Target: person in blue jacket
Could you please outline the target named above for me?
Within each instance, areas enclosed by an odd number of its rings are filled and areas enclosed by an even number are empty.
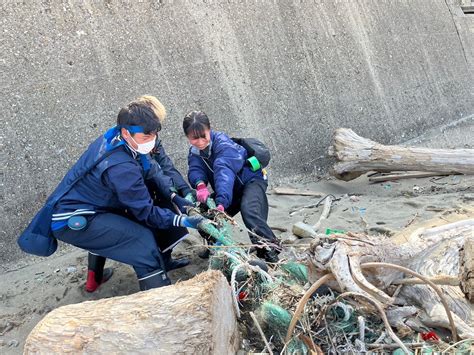
[[[171,159],[166,153],[161,141],[157,138],[155,146],[151,153],[152,158],[155,159],[158,164],[162,169],[166,186],[171,191],[176,193],[180,196],[193,203],[196,202],[195,197],[195,193],[191,188],[182,175],[175,167]],[[149,95],[145,95],[136,99],[135,101],[146,105],[150,107],[159,119],[161,126],[166,118],[166,109],[156,97]]]
[[[224,133],[211,130],[211,126],[207,115],[201,111],[190,111],[183,120],[183,130],[191,146],[188,157],[188,179],[192,187],[196,188],[197,200],[204,204],[211,195],[208,184],[213,188],[215,201],[218,210],[225,212],[232,217],[240,211],[245,225],[253,233],[248,233],[252,243],[257,244],[257,256],[269,262],[277,262],[280,245],[279,241],[267,223],[268,213],[268,203],[266,191],[268,185],[266,176],[261,169],[254,172],[246,163],[248,157],[246,149],[237,144]]]
[[[194,205],[195,200],[193,191],[180,173],[175,167],[172,161],[165,151],[160,139],[156,139],[155,145],[149,156],[154,159],[151,162],[151,169],[154,175],[154,179],[146,179],[145,183],[153,200],[154,205],[172,210],[179,209],[180,213],[186,213],[186,207]],[[173,247],[177,245],[180,241],[188,236],[188,232],[186,228],[182,227],[172,227],[166,230],[167,239],[174,242],[170,245],[160,245],[159,241],[164,239],[162,238],[158,239],[158,244],[162,251],[162,255],[166,271],[170,271],[179,268],[187,266],[190,262],[188,258],[173,259],[171,255]],[[91,253],[88,254],[88,264],[87,279],[85,288],[87,292],[94,292],[100,285],[108,280],[113,275],[113,270],[109,268],[104,268],[106,261],[105,257]],[[157,118],[162,126],[167,114],[164,106],[156,97],[149,95],[143,95],[129,104],[137,103],[149,107]]]
[[[170,230],[174,227],[198,228],[201,223],[207,223],[206,219],[200,216],[187,216],[168,209],[155,206],[147,186],[150,181],[161,184],[157,174],[159,170],[149,154],[155,146],[158,132],[161,128],[160,121],[149,106],[137,102],[133,102],[120,110],[117,119],[117,125],[93,142],[67,174],[51,197],[56,193],[61,196],[55,204],[51,221],[37,221],[50,223],[53,236],[59,240],[79,247],[101,257],[108,258],[131,265],[135,270],[141,291],[170,284],[162,251],[172,246],[176,241]],[[101,161],[75,183],[74,177],[79,176],[87,165],[99,160]],[[170,196],[170,202],[177,204],[176,196]]]

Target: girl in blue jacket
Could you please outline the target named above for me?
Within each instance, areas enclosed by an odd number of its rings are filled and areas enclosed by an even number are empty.
[[[257,256],[269,262],[278,262],[278,256],[279,242],[267,223],[268,213],[268,203],[266,192],[268,184],[262,170],[252,171],[247,164],[247,150],[236,143],[224,133],[211,130],[211,126],[207,115],[201,111],[191,111],[185,117],[183,123],[183,130],[191,145],[188,157],[188,179],[192,187],[196,188],[197,201],[205,203],[210,196],[209,185],[213,188],[217,209],[233,216],[240,211],[245,225],[252,233],[248,233],[252,243],[260,245],[257,249]]]

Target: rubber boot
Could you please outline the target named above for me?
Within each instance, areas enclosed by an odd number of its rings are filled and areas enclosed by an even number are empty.
[[[198,257],[202,259],[209,259],[211,252],[209,248],[207,248],[203,250],[198,252]]]
[[[161,270],[156,270],[145,275],[138,279],[139,283],[140,290],[143,291],[155,288],[171,285],[171,282],[167,275],[165,271]]]
[[[257,257],[258,257],[264,260],[269,263],[275,263],[279,261],[278,252],[275,250],[271,248],[257,248]]]
[[[279,260],[279,251],[274,248],[266,246],[257,246],[256,249],[256,253],[259,258],[264,260],[269,263],[277,263]],[[278,245],[279,245],[279,242],[280,241],[276,240],[272,242]],[[260,244],[258,241],[256,244]]]
[[[85,288],[86,292],[92,292],[96,291],[99,286],[109,280],[113,274],[113,269],[109,268],[104,269],[106,258],[101,256],[90,253],[88,255],[88,271],[86,284]]]
[[[204,240],[205,241],[205,245],[212,245],[217,241],[204,231],[198,230],[199,233]],[[211,249],[209,248],[207,248],[203,250],[198,252],[198,257],[202,259],[209,259],[209,258],[212,253]]]
[[[171,250],[168,251],[162,254],[162,256],[164,264],[166,271],[169,271],[184,267],[188,265],[189,265],[190,261],[188,258],[184,257],[176,259],[173,259],[171,254],[173,254]]]

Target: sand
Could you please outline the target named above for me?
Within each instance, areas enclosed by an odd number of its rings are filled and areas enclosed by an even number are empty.
[[[131,294],[138,291],[138,285],[132,267],[111,261],[107,261],[107,267],[113,267],[115,272],[113,278],[92,294],[86,293],[84,287],[87,264],[87,252],[61,244],[59,252],[48,258],[28,257],[14,264],[0,265],[0,354],[21,354],[26,337],[39,320],[53,309],[64,305],[109,297]],[[320,226],[323,232],[328,228],[357,232],[367,232],[371,234],[392,234],[413,223],[430,219],[446,210],[460,208],[474,205],[474,176],[453,176],[403,180],[372,184],[368,182],[367,175],[350,182],[342,182],[330,177],[316,178],[286,184],[283,186],[335,195],[337,199],[333,204],[329,218]],[[291,215],[291,211],[318,202],[320,197],[275,195],[270,190],[268,195],[270,207],[269,218],[269,225],[287,231],[274,231],[287,244],[306,244],[309,240],[300,240],[291,234],[291,226],[298,221],[314,224],[318,219],[323,207],[303,209]],[[174,254],[178,256],[186,255],[192,259],[192,264],[185,268],[171,272],[169,277],[174,281],[188,279],[207,268],[207,261],[200,259],[197,255],[202,243],[199,237],[194,233],[177,247]],[[235,236],[240,242],[250,243],[243,229],[235,228]]]

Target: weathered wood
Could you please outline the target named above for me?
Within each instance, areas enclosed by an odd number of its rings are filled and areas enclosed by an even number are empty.
[[[377,176],[369,177],[369,181],[374,183],[378,182],[391,181],[406,179],[417,178],[421,178],[437,176],[445,176],[450,175],[445,173],[427,172],[414,172],[412,173],[406,173],[390,174],[386,174],[379,176]]]
[[[445,214],[441,217],[412,226],[392,238],[365,236],[372,244],[363,243],[353,240],[341,239],[335,243],[328,245],[317,239],[310,248],[313,264],[318,272],[312,276],[313,280],[321,277],[321,273],[328,272],[337,280],[338,286],[342,291],[356,292],[379,301],[388,306],[392,304],[388,287],[403,277],[402,273],[382,269],[378,267],[364,270],[363,275],[360,266],[372,262],[392,263],[403,266],[426,277],[453,284],[455,279],[460,278],[459,271],[460,262],[459,251],[463,245],[473,245],[468,240],[474,227],[474,212],[465,208],[462,212]],[[442,285],[437,287],[443,288],[444,306],[440,302],[439,293],[433,291],[433,287],[408,284],[402,287],[397,298],[397,304],[416,306],[421,310],[418,318],[425,326],[451,328],[453,324],[460,337],[464,339],[474,336],[474,329],[469,324],[473,314],[473,307],[466,299],[459,286]],[[452,313],[451,325],[448,319],[446,309],[450,309]],[[472,255],[469,260],[473,260]]]
[[[129,353],[190,354],[226,354],[235,353],[238,347],[238,333],[235,313],[232,303],[231,289],[223,275],[217,271],[209,271],[196,276],[190,280],[170,286],[138,293],[127,296],[105,299],[60,307],[50,313],[35,327],[27,338],[24,350],[25,354],[101,353],[106,354]]]
[[[460,262],[461,288],[467,299],[474,303],[474,236],[471,235],[469,238],[467,238],[463,248],[461,251],[460,256],[461,261]]]
[[[460,281],[458,277],[456,276],[442,275],[438,275],[433,277],[428,277],[429,280],[435,284],[439,285],[460,286]],[[423,284],[425,283],[421,280],[416,278],[403,278],[405,279],[401,279],[393,281],[392,284],[397,285],[412,285]]]
[[[380,171],[384,172],[397,171],[424,171],[444,173],[449,174],[453,173],[474,174],[474,149],[432,149],[382,145],[376,142],[359,136],[350,129],[340,128],[335,131],[332,143],[329,149],[329,154],[337,158],[337,162],[333,167],[331,173],[339,179],[349,181],[369,171]]]
[[[326,195],[320,192],[305,190],[300,190],[292,188],[276,187],[273,190],[274,193],[278,195],[291,195],[308,196],[321,197]]]
[[[399,348],[399,345],[395,343],[393,344],[389,344],[381,343],[377,344],[373,343],[375,344],[366,344],[367,347],[372,349],[376,348],[377,349],[395,349]],[[422,348],[422,347],[427,344],[420,342],[416,342],[418,343],[405,343],[406,346],[410,348]]]

